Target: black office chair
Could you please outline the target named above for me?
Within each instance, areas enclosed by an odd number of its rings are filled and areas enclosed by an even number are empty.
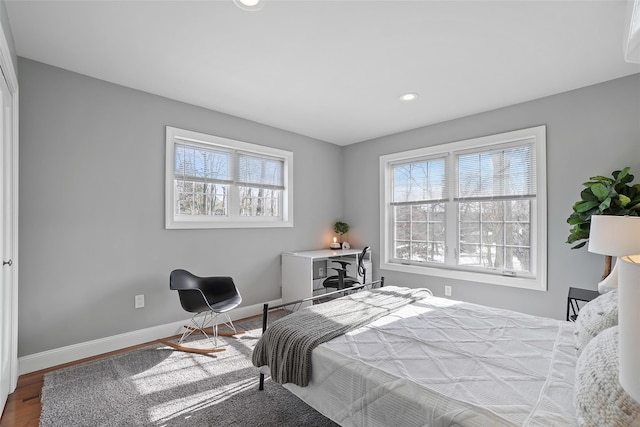
[[[171,272],[170,277],[170,289],[178,291],[181,304],[185,311],[195,313],[191,320],[192,325],[184,325],[185,330],[177,344],[164,340],[159,340],[164,344],[182,351],[198,353],[208,353],[224,351],[224,348],[217,348],[217,336],[231,336],[243,333],[237,331],[227,312],[238,306],[243,301],[231,277],[198,277],[185,270],[179,269]],[[201,332],[211,341],[209,334],[213,336],[214,348],[204,349],[184,346],[182,342],[194,332]],[[233,332],[219,332],[218,327],[218,319],[220,315],[224,316],[223,323],[230,328]],[[212,327],[207,327],[210,323]]]
[[[352,287],[357,284],[360,284],[359,280],[355,277],[347,276],[347,267],[345,267],[351,263],[344,261],[333,260],[333,262],[341,264],[341,268],[331,267],[331,269],[336,270],[337,274],[329,277],[323,281],[323,286],[326,288],[331,288],[342,289]],[[357,272],[363,279],[363,283],[366,279],[366,269],[364,265],[364,258],[369,249],[369,245],[363,249],[358,260]]]
[[[327,277],[323,282],[323,286],[327,288],[337,288],[340,281],[344,282],[344,278],[346,278],[347,268],[348,265],[351,265],[351,263],[346,261],[332,260],[332,262],[340,264],[341,268],[329,267],[329,269],[336,270],[337,274]]]

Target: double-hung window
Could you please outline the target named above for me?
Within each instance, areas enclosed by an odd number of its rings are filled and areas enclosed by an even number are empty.
[[[225,228],[248,227],[288,227],[293,225],[292,210],[292,173],[293,153],[286,151],[171,127],[166,127],[166,228]]]
[[[546,290],[546,231],[545,126],[538,127],[381,156],[381,228],[382,268],[392,270],[533,289]]]

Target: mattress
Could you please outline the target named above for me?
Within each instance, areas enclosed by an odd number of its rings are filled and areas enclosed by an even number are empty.
[[[343,426],[560,426],[577,424],[573,402],[576,355],[572,323],[434,297],[428,297],[319,346],[312,353],[312,374],[310,384],[306,387],[284,384],[289,390],[324,415]]]

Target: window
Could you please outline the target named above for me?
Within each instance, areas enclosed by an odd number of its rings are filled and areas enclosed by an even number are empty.
[[[546,231],[545,126],[533,128],[387,155],[380,157],[381,179],[381,228],[382,268],[392,270],[533,289],[546,290]]]
[[[166,228],[223,228],[246,227],[293,227],[292,208],[292,173],[293,153],[286,151],[170,127],[166,127]]]

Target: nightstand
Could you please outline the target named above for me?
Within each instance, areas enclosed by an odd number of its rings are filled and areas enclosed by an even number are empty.
[[[568,293],[567,310],[567,314],[566,321],[575,321],[578,315],[579,309],[580,311],[579,301],[584,302],[588,302],[594,299],[600,295],[598,291],[584,289],[578,288],[570,287]]]

